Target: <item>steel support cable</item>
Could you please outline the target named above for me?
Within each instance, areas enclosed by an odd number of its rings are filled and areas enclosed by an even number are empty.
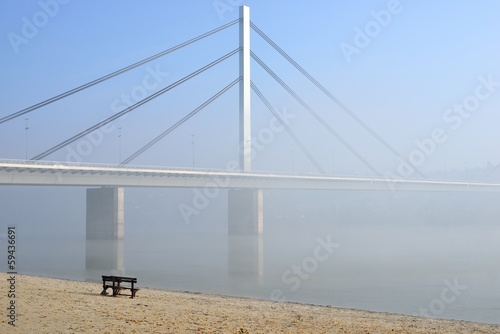
[[[39,108],[47,105],[97,84],[144,64],[182,48],[227,28],[239,22],[239,18],[220,27],[203,34],[166,50],[149,57],[116,71],[89,82],[85,84],[38,103],[2,118],[0,118],[0,124],[33,111]]]
[[[240,47],[234,50],[196,71],[168,86],[141,100],[127,108],[90,127],[53,147],[34,157],[30,160],[39,160],[68,145],[101,127],[115,120],[164,93],[178,86],[219,63],[240,52]]]
[[[383,176],[360,154],[339,134],[320,116],[301,98],[273,71],[251,50],[251,57],[274,79],[300,104],[325,128],[334,136],[353,154],[367,167],[374,173],[379,176]]]
[[[121,162],[122,166],[123,165],[127,164],[143,153],[162,139],[193,116],[203,109],[226,92],[242,79],[239,77],[199,106],[169,128],[156,137],[134,153],[126,159]]]
[[[353,112],[329,91],[310,74],[303,68],[283,50],[278,45],[253,23],[251,21],[251,27],[267,42],[299,71],[307,78],[319,89],[345,112],[381,143],[382,145],[400,159],[412,167],[413,165],[404,157],[384,139],[378,134]],[[424,178],[426,177],[414,166],[415,171],[419,175]]]
[[[322,174],[327,174],[324,170],[307,149],[290,128],[283,120],[281,117],[272,106],[253,82],[251,80],[251,87],[268,109],[279,122],[303,152],[314,165],[318,171]]]

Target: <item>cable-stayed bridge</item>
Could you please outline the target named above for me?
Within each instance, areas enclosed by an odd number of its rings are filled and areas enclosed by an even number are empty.
[[[437,191],[475,191],[500,192],[500,184],[426,180],[423,174],[415,167],[419,179],[410,180],[388,177],[373,165],[326,120],[250,48],[250,31],[254,31],[303,76],[392,155],[409,166],[414,166],[387,141],[352,111],[251,21],[248,7],[242,6],[240,10],[240,18],[152,56],[26,108],[0,118],[0,125],[30,113],[152,61],[181,49],[233,26],[239,25],[239,46],[189,74],[101,121],[88,127],[25,161],[0,160],[0,185],[47,185],[101,187],[87,190],[87,239],[122,239],[124,231],[123,198],[123,187],[213,187],[229,189],[229,234],[261,234],[263,223],[263,189],[304,189]],[[170,92],[208,70],[239,55],[239,76],[222,87],[214,94],[168,128],[155,136],[133,153],[115,165],[109,165],[47,161],[52,154],[136,110],[154,99]],[[239,114],[239,161],[231,168],[225,170],[187,169],[147,166],[129,166],[133,161],[236,86],[239,90],[239,106],[234,108]],[[251,80],[250,63],[252,59],[285,91],[314,118],[316,122],[358,159],[375,176],[371,177],[357,177],[326,175],[325,170],[295,132],[273,107],[268,96]],[[252,92],[258,97],[304,155],[316,169],[317,174],[297,175],[252,171],[251,107],[250,98]]]
[[[132,154],[119,162],[123,165],[131,163],[137,158],[237,85],[239,85],[240,151],[239,169],[243,171],[252,171],[251,163],[250,102],[250,96],[252,91],[276,119],[278,123],[287,133],[295,144],[314,167],[319,174],[325,174],[325,170],[295,132],[272,106],[271,101],[264,91],[250,78],[250,64],[251,58],[326,130],[369,170],[374,176],[384,177],[383,173],[372,164],[327,121],[316,111],[288,84],[250,48],[250,29],[255,32],[322,93],[365,130],[379,143],[397,158],[411,166],[410,162],[404,157],[390,144],[337,98],[317,80],[250,20],[248,8],[244,8],[240,18],[147,58],[96,79],[23,109],[0,118],[0,124],[6,123],[19,117],[27,115],[63,99],[104,82],[161,57],[165,56],[238,24],[240,29],[240,46],[234,49],[193,72],[151,94],[104,119],[35,155],[28,160],[33,161],[48,159],[56,152],[80,140],[97,130],[137,110],[144,105],[157,98],[172,91],[203,73],[239,54],[239,76],[229,82],[213,95],[168,128],[151,139]],[[422,176],[416,168],[415,172]]]

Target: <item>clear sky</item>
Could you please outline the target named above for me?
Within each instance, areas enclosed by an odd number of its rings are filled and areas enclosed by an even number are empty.
[[[491,0],[467,1],[321,1],[240,1],[236,0],[150,1],[71,1],[65,0],[17,1],[9,0],[0,2],[0,59],[2,64],[1,117],[5,116],[159,52],[238,18],[238,5],[250,6],[251,20],[403,156],[424,172],[453,168],[480,167],[489,162],[500,163],[500,61],[500,2]],[[149,94],[173,82],[238,47],[238,29],[235,25],[223,32],[80,93],[0,125],[0,158],[24,159],[28,134],[28,157],[34,156],[129,104],[124,96],[143,91]],[[236,56],[185,84],[149,103],[90,138],[84,139],[49,156],[46,160],[63,160],[116,163],[121,155],[124,159],[239,76]],[[193,134],[196,167],[224,168],[228,161],[237,159],[238,135],[238,89],[234,88],[132,163],[191,167]],[[252,50],[275,71],[343,137],[381,173],[397,172],[402,163],[378,141],[317,90],[252,31]],[[351,153],[280,88],[256,63],[252,61],[252,79],[277,109],[291,114],[290,125],[326,171],[342,173],[364,173],[368,170]],[[253,162],[256,169],[267,170],[314,172],[314,168],[284,131],[269,134],[271,115],[256,96],[252,95],[252,130],[260,149]],[[121,152],[118,137],[121,131]],[[27,116],[29,131],[25,130]]]

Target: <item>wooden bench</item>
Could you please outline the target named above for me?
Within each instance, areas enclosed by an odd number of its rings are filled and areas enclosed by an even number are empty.
[[[131,290],[130,298],[134,298],[136,293],[139,289],[133,287],[137,282],[137,278],[128,277],[114,276],[104,276],[103,274],[102,278],[103,286],[103,290],[100,295],[107,295],[106,289],[111,288],[113,292],[113,296],[123,295],[120,292],[123,290]],[[127,285],[122,285],[123,282]]]

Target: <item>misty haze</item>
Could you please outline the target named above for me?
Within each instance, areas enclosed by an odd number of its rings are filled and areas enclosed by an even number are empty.
[[[279,1],[273,4],[250,1],[198,1],[196,5],[154,1],[155,5],[103,4],[63,4],[44,26],[31,19],[43,6],[27,10],[16,4],[2,4],[4,39],[2,57],[4,68],[0,118],[0,217],[1,271],[8,273],[5,251],[10,226],[17,232],[17,273],[99,283],[103,274],[138,278],[139,287],[215,294],[495,324],[500,324],[500,204],[500,161],[498,149],[500,91],[499,48],[493,45],[500,31],[497,4],[421,4],[408,1],[379,1],[354,4],[320,1],[310,5]],[[457,23],[472,20],[468,28]],[[133,13],[141,13],[128,24]]]

